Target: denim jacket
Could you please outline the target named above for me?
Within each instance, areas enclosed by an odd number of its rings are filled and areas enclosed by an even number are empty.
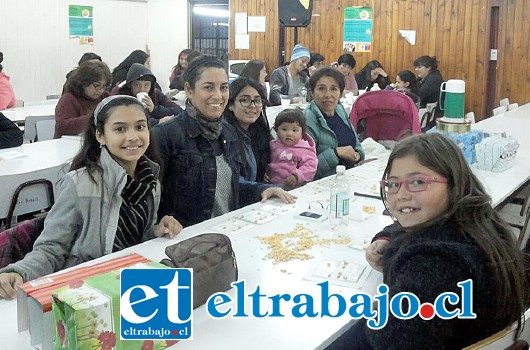
[[[266,188],[262,185],[249,183],[239,183],[241,159],[237,144],[237,137],[235,131],[231,125],[224,121],[219,139],[211,141],[202,136],[197,121],[191,118],[185,110],[181,116],[154,127],[153,130],[163,163],[163,189],[159,215],[173,215],[184,226],[192,225],[211,218],[214,204],[217,175],[216,163],[213,142],[220,142],[223,153],[232,171],[233,202],[229,203],[230,211],[238,208],[240,202],[255,202],[259,200],[261,192]]]

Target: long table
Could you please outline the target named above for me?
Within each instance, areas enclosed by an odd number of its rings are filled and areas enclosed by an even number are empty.
[[[292,260],[275,264],[267,255],[269,249],[257,238],[294,231],[297,224],[301,224],[315,235],[315,239],[330,238],[329,222],[308,222],[297,218],[296,213],[306,210],[325,210],[329,202],[329,188],[334,178],[330,177],[313,182],[293,191],[298,198],[294,205],[283,205],[275,200],[255,204],[184,229],[178,236],[172,239],[155,239],[84,264],[88,265],[133,251],[157,262],[164,257],[164,247],[202,233],[224,231],[231,238],[238,263],[240,280],[246,280],[247,294],[253,292],[256,286],[260,284],[262,293],[269,295],[289,293],[294,294],[304,293],[318,296],[318,289],[311,273],[315,266],[324,259],[345,259],[357,262],[364,262],[364,252],[361,247],[369,242],[373,235],[392,222],[391,218],[382,214],[384,207],[380,200],[362,197],[353,197],[351,204],[351,215],[349,226],[351,244],[315,245],[306,252],[314,257],[307,260]],[[354,323],[349,317],[295,318],[287,312],[285,318],[236,318],[212,319],[206,314],[205,306],[194,309],[193,332],[193,341],[183,341],[170,348],[175,349],[246,349],[251,347],[255,349],[324,349]],[[378,191],[378,182],[386,165],[387,155],[379,159],[349,170],[346,174],[352,191],[375,195]],[[7,321],[0,328],[0,342],[7,349],[29,349],[29,335],[26,331],[18,335],[16,327],[16,301],[0,300],[0,312]],[[518,183],[511,180],[515,175],[509,171],[504,173],[477,172],[491,194],[494,203],[498,203],[517,189]],[[382,278],[382,273],[368,269],[362,285],[350,287],[331,284],[330,293],[337,293],[345,297],[362,291],[373,295]],[[258,210],[269,210],[277,206],[276,219],[263,224],[253,224],[238,230],[231,223]],[[519,162],[513,168],[522,178],[527,168],[524,162]],[[500,176],[505,180],[506,186],[499,186]],[[230,290],[228,294],[234,298],[235,290]],[[479,123],[476,128],[488,125]],[[365,207],[374,213],[366,213]],[[505,130],[494,130],[499,133]]]
[[[39,104],[21,107],[17,107],[4,110],[0,112],[4,114],[7,118],[16,123],[19,124],[23,123],[28,116],[36,116],[51,115],[55,115],[55,109],[58,100],[47,100]]]
[[[474,172],[485,185],[492,198],[492,204],[496,206],[501,204],[520,188],[524,185],[530,182],[530,140],[528,133],[530,130],[530,102],[520,107],[516,110],[506,112],[506,113],[485,119],[473,125],[472,128],[481,130],[488,133],[504,133],[515,138],[519,141],[520,145],[512,168],[499,173],[477,170],[475,168]]]
[[[68,170],[67,163],[71,161],[80,148],[80,137],[73,136],[57,139],[24,144],[18,147],[11,148],[0,150],[0,187],[1,191],[0,202],[0,218],[6,218],[13,194],[18,186],[24,182],[42,178],[50,180],[54,186],[54,190],[57,182]],[[23,192],[19,202],[27,202],[26,199],[30,199],[34,197],[31,191]],[[18,157],[9,160],[1,159],[9,153]]]

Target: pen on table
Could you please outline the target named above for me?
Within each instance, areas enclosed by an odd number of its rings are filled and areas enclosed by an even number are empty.
[[[362,193],[354,192],[354,196],[364,197],[369,198],[381,200],[381,197],[377,195],[373,195],[367,194]]]

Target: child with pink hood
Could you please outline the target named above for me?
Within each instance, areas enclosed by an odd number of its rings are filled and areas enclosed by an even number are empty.
[[[287,109],[280,112],[275,121],[274,128],[277,134],[276,139],[271,141],[270,182],[274,184],[283,184],[284,189],[292,189],[300,186],[312,180],[317,170],[318,160],[316,153],[314,140],[306,132],[306,124],[305,117],[302,111],[298,109]]]

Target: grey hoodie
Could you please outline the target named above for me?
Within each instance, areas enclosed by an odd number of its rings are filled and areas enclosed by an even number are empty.
[[[97,184],[91,180],[85,167],[68,173],[59,181],[58,196],[44,223],[44,229],[36,241],[32,251],[26,255],[24,259],[0,269],[0,273],[9,272],[15,272],[21,275],[25,282],[102,256],[112,252],[122,200],[121,193],[126,183],[127,177],[125,170],[111,157],[107,150],[103,147],[99,163],[103,170],[102,175],[99,171],[94,174]],[[160,185],[158,181],[152,194],[148,198],[149,212],[147,221],[152,223],[150,229],[144,233],[143,241],[154,238],[153,226],[156,222],[156,215],[160,199]],[[159,166],[155,163],[149,162],[156,179],[159,174]]]

